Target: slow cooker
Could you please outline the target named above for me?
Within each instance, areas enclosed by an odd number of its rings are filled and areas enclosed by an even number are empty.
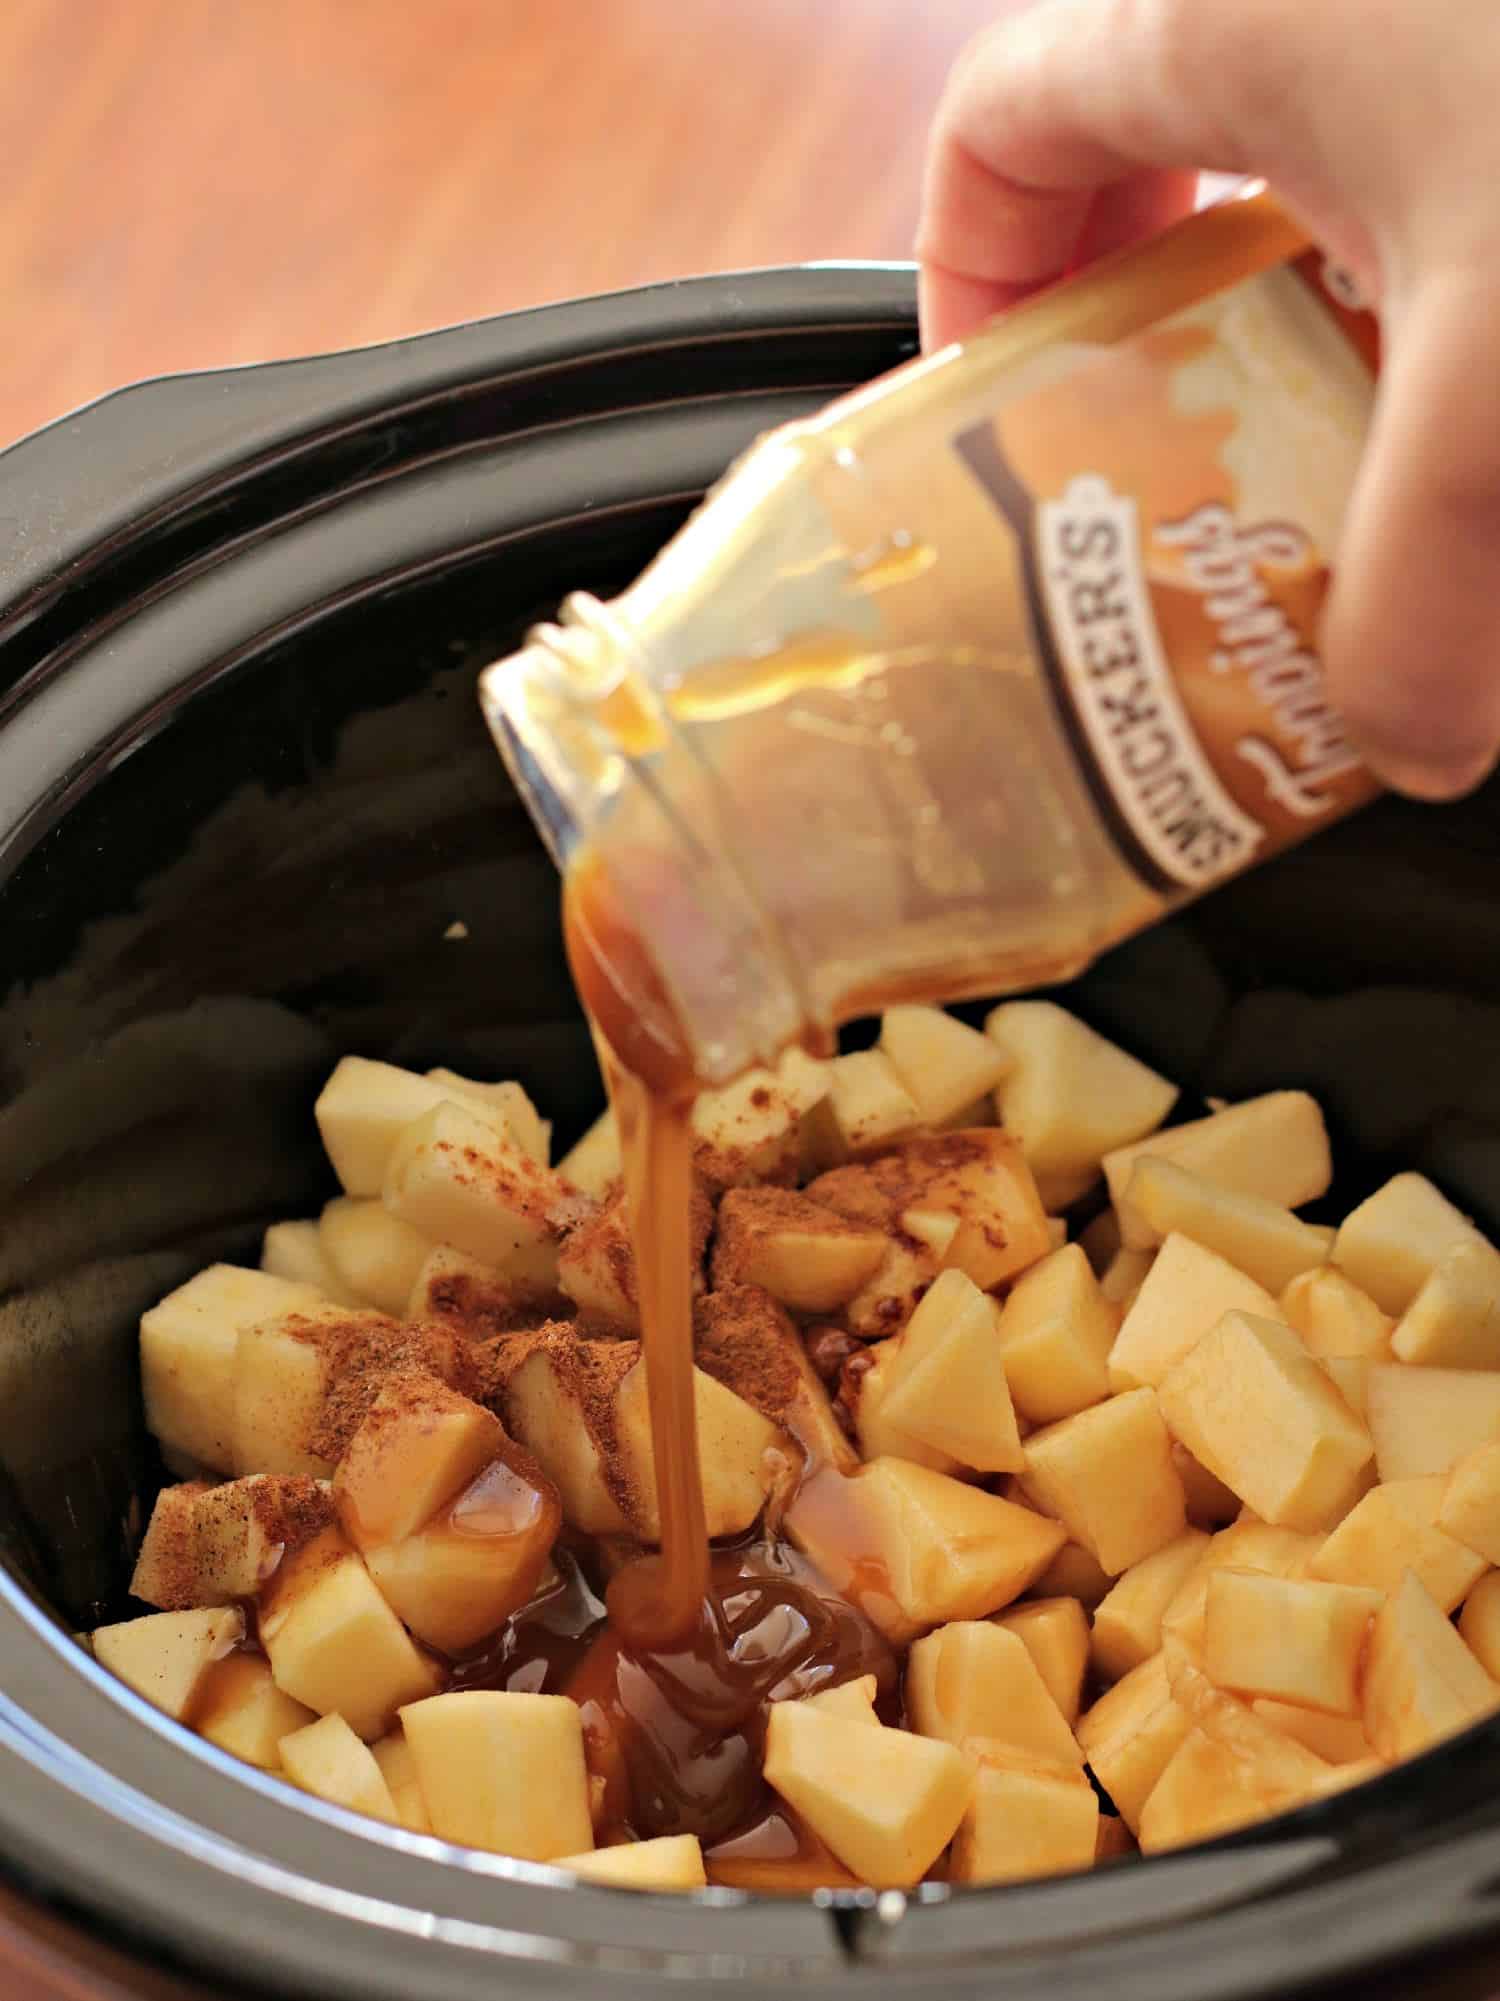
[[[478,1995],[644,1997],[687,1986],[758,2000],[789,1986],[841,1998],[947,1993],[1076,2001],[1235,2001],[1316,1993],[1478,1996],[1500,1985],[1500,1721],[1480,1728],[1358,1792],[1185,1854],[1033,1887],[765,1901],[721,1888],[688,1900],[564,1886],[556,1873],[354,1820],[231,1761],[100,1672],[69,1635],[125,1611],[130,1551],[162,1471],[142,1427],[134,1348],[140,1310],[213,1256],[252,1258],[266,1221],[309,1212],[331,1190],[313,1139],[311,1097],[341,1051],[522,1079],[571,1137],[596,1110],[597,1080],[560,951],[556,881],[479,721],[475,674],[574,585],[606,594],[626,581],[748,440],[914,351],[913,279],[905,269],[828,267],[711,278],[547,309],[341,356],[148,383],[108,398],[0,454],[0,910],[6,952],[0,1043],[0,1958],[8,1992],[358,1997],[363,2001],[470,2001]],[[1387,802],[1115,954],[1069,991],[1069,1004],[1202,1096],[1304,1085],[1325,1105],[1344,1175],[1331,1214],[1400,1164],[1423,1168],[1492,1231],[1500,1227],[1500,787],[1450,810]]]

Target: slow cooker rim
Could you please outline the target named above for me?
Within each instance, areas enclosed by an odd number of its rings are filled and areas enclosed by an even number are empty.
[[[916,1931],[926,1930],[941,1908],[951,1913],[960,1905],[929,1901],[915,1903],[901,1927],[888,1928],[881,1919],[877,1899],[863,1898],[849,1904],[835,1906],[832,1901],[823,1909],[838,1908],[837,1930],[830,1928],[825,1912],[806,1905],[794,1907],[815,1917],[816,1940],[810,1944],[806,1957],[796,1960],[798,1978],[841,1976],[847,1969],[846,1962],[880,1970],[879,1978],[901,1981],[919,1977],[925,1967],[945,1957],[934,1940],[931,1956],[926,1956]],[[1250,1859],[1268,1848],[1280,1856],[1278,1871],[1291,1862],[1294,1874],[1309,1864],[1328,1858],[1327,1844],[1319,1842],[1314,1853],[1305,1852],[1294,1863],[1289,1845],[1294,1837],[1288,1828],[1280,1824],[1265,1832],[1235,1838],[1183,1860],[1199,1864],[1217,1858],[1216,1867],[1224,1865],[1226,1900],[1237,1894],[1228,1879],[1252,1872]],[[32,1639],[41,1641],[42,1651],[35,1660],[39,1671],[54,1669],[58,1659],[67,1660],[66,1643],[44,1626],[32,1608],[26,1607],[7,1578],[0,1578],[0,1614],[11,1627],[11,1638],[16,1636],[15,1616],[20,1612],[22,1624],[31,1628]],[[568,1889],[569,1906],[576,1911],[584,1910],[586,1900],[596,1908],[605,1909],[628,1924],[628,1913],[645,1913],[640,1922],[659,1940],[663,1926],[668,1924],[669,1912],[653,1899],[632,1900],[608,1891]],[[97,1670],[91,1668],[79,1680],[87,1683],[91,1674],[96,1681],[92,1692],[102,1706],[101,1715],[135,1705],[142,1713],[134,1717],[135,1724],[158,1739],[175,1736],[175,1726],[170,1726],[116,1686],[105,1687]],[[1040,1898],[1054,1902],[1071,1896],[1080,1885],[1087,1886],[1100,1879],[1081,1878],[1046,1889],[1027,1889],[1003,1892],[969,1893],[961,1902],[972,1909],[985,1902],[993,1909],[1019,1909],[1019,1900]],[[14,1709],[8,1705],[3,1718],[3,1748],[14,1772],[30,1758],[31,1770],[40,1769],[35,1756],[38,1746],[37,1730],[17,1721]],[[276,1800],[278,1813],[329,1828],[334,1846],[355,1842],[367,1852],[372,1838],[378,1845],[382,1838],[344,1828],[335,1809],[309,1815],[309,1810]],[[1284,1969],[1269,1972],[1262,1968],[1250,1986],[1219,1984],[1217,1991],[1226,1995],[1267,1991],[1269,1981],[1274,1991],[1291,1992]],[[1475,1934],[1492,1932],[1496,1921],[1488,1916],[1477,1894],[1483,1883],[1477,1868],[1465,1877],[1464,1889],[1474,1891],[1475,1910],[1468,1914],[1467,1928]],[[534,1888],[546,1888],[552,1896],[556,1894],[548,1884],[513,1866],[493,1872],[499,1877],[522,1881],[523,1894],[534,1894]],[[731,1896],[723,1904],[715,1921],[721,1922],[736,1910],[750,1910],[757,1925],[765,1922],[766,1907],[762,1904],[748,1904]],[[698,1967],[723,1959],[722,1940],[693,1949],[687,1956]],[[0,1834],[0,1838],[17,1868],[36,1878],[35,1866],[28,1868],[25,1852],[17,1852],[8,1823]],[[1149,1948],[1151,1938],[1166,1942],[1166,1952],[1170,1956],[1173,1939],[1181,1939],[1182,1933],[1176,1929],[1163,1933],[1149,1927],[1149,1936],[1142,1938],[1142,1945]],[[989,1990],[1000,1992],[1001,1971],[991,1963],[982,1975]],[[1164,1887],[1173,1864],[1151,1864],[1153,1875]],[[1092,1960],[1097,1947],[1074,1948],[1068,1956],[1077,1964],[1082,1958]],[[913,1951],[910,1957],[891,1950],[904,1934]],[[1323,1885],[1322,1896],[1337,1901],[1339,1885]],[[1310,1822],[1307,1815],[1299,1817],[1298,1827],[1316,1826],[1319,1817],[1316,1813]],[[237,1791],[248,1783],[237,1770],[232,1779]],[[548,314],[563,314],[572,310],[565,306],[539,310]],[[211,1753],[208,1764],[219,1756],[208,1746],[194,1746],[195,1751]],[[784,1921],[795,1924],[792,1914],[785,1905],[779,1907]],[[714,287],[718,280],[687,281],[693,286]],[[1494,1856],[1486,1851],[1487,1874],[1494,1874]],[[954,1974],[967,1981],[973,1969],[963,1967]],[[788,1965],[786,1954],[773,1955],[773,1964]],[[93,407],[98,412],[119,400],[118,396]],[[107,1901],[95,1885],[94,1906]],[[384,495],[368,495],[370,502],[391,497],[389,487]],[[1207,1996],[1213,1989],[1196,1984],[1194,1991]],[[1164,1995],[1171,1990],[1159,1983],[1153,1991]],[[615,303],[638,295],[611,295]],[[1227,1978],[1239,1976],[1230,1969],[1221,1969]],[[765,275],[781,279],[794,274],[774,273]],[[116,1912],[117,1922],[129,1916],[129,1912]],[[1362,1964],[1356,1957],[1348,1962],[1351,1967]],[[423,339],[439,339],[443,337],[426,335]],[[372,350],[359,350],[359,354],[368,355]],[[1430,1769],[1434,1759],[1423,1762]],[[279,367],[290,367],[296,364],[275,364]],[[229,465],[240,463],[231,457]],[[228,1782],[230,1774],[220,1774]],[[651,288],[654,294],[663,288]],[[186,698],[179,682],[179,692]]]

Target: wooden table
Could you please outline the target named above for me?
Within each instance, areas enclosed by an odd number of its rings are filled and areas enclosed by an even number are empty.
[[[7,319],[6,366],[0,378],[0,443],[124,382],[147,375],[331,349],[568,296],[694,272],[810,259],[908,256],[926,126],[952,55],[1004,0],[4,0],[0,8],[0,122],[7,167],[0,193],[0,276]]]

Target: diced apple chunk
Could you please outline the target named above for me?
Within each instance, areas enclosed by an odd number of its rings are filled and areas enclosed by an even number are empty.
[[[541,1118],[525,1089],[514,1080],[486,1084],[465,1078],[448,1069],[436,1068],[426,1072],[427,1081],[437,1086],[449,1097],[486,1108],[503,1122],[515,1144],[539,1165],[546,1167],[550,1161],[551,1124]]]
[[[1127,1312],[1132,1305],[1155,1261],[1155,1250],[1138,1250],[1121,1247],[1111,1256],[1100,1275],[1100,1291],[1108,1302]],[[1121,1384],[1120,1388],[1138,1386],[1133,1384]]]
[[[389,1789],[400,1824],[417,1833],[431,1834],[431,1824],[422,1796],[414,1759],[403,1731],[397,1728],[371,1745],[371,1752]]]
[[[1125,1205],[1143,1235],[1147,1230],[1158,1243],[1175,1231],[1214,1252],[1273,1294],[1279,1294],[1293,1279],[1326,1265],[1329,1246],[1324,1236],[1285,1207],[1211,1181],[1165,1156],[1146,1154],[1137,1160],[1126,1190]]]
[[[802,1154],[804,1121],[828,1096],[830,1065],[793,1048],[785,1052],[776,1069],[753,1068],[728,1086],[699,1093],[692,1111],[695,1167],[715,1191],[760,1182],[786,1183],[795,1180]]]
[[[1011,1060],[994,1039],[966,1025],[941,1009],[922,1005],[897,1005],[883,1013],[879,1046],[916,1104],[920,1123],[933,1128],[942,1128],[991,1092],[1011,1070]]]
[[[877,1728],[882,1727],[874,1705],[878,1684],[875,1675],[867,1675],[831,1688],[823,1689],[800,1699],[821,1713],[839,1716]]]
[[[382,1735],[397,1707],[431,1693],[436,1676],[385,1601],[358,1555],[334,1531],[327,1531],[283,1565],[260,1619],[260,1636],[278,1687],[321,1715],[339,1713],[359,1736],[370,1741]]]
[[[193,1722],[200,1735],[220,1748],[264,1770],[275,1771],[280,1767],[280,1741],[315,1720],[314,1712],[277,1689],[266,1661],[257,1655],[236,1652],[212,1666],[194,1704]]]
[[[774,1703],[769,1714],[764,1772],[768,1782],[860,1880],[878,1887],[905,1887],[918,1882],[953,1837],[972,1799],[975,1779],[957,1747],[898,1730],[870,1731],[864,1723],[817,1712],[801,1702]]]
[[[1458,1622],[1458,1631],[1485,1672],[1500,1683],[1500,1572],[1491,1572],[1481,1579],[1468,1596]]]
[[[810,1146],[818,1164],[833,1166],[905,1138],[925,1123],[915,1100],[888,1057],[878,1048],[839,1056],[828,1064],[828,1095],[818,1108],[811,1125]]]
[[[1186,1527],[1184,1492],[1171,1458],[1171,1442],[1153,1392],[1143,1389],[1113,1398],[1030,1435],[1024,1443],[1024,1487],[1037,1504],[1065,1524],[1070,1535],[1094,1553],[1105,1572],[1115,1576],[1180,1536]]]
[[[1015,1135],[1034,1174],[1051,1179],[1086,1183],[1096,1177],[1104,1155],[1157,1129],[1178,1097],[1177,1088],[1051,1002],[1021,1001],[1001,1004],[989,1014],[985,1029],[1012,1061],[1011,1073],[997,1085],[996,1099],[1003,1126]]]
[[[1057,1764],[1081,1764],[1084,1758],[1069,1724],[1049,1692],[1032,1657],[1019,1637],[995,1623],[964,1620],[943,1626],[914,1643],[907,1661],[905,1695],[910,1726],[923,1735],[958,1745],[970,1737],[992,1738],[1023,1754]]]
[[[826,1465],[852,1473],[860,1459],[835,1413],[823,1380],[814,1368],[802,1336],[783,1308],[768,1294],[754,1285],[730,1284],[706,1294],[694,1306],[694,1347],[699,1369],[787,1434],[801,1451],[805,1476]]]
[[[1089,1658],[1089,1624],[1080,1600],[1070,1597],[1054,1597],[1021,1604],[998,1617],[996,1623],[1019,1638],[1031,1656],[1050,1695],[1071,1729],[1079,1717],[1083,1684]]]
[[[332,1713],[287,1734],[280,1744],[281,1762],[288,1777],[303,1790],[350,1810],[393,1823],[400,1819],[388,1787],[373,1754],[340,1716]]]
[[[1448,1473],[1472,1450],[1500,1436],[1500,1373],[1438,1369],[1395,1364],[1369,1365],[1365,1376],[1366,1419],[1374,1444],[1380,1480],[1387,1482]]]
[[[334,1482],[334,1496],[345,1532],[360,1550],[400,1541],[425,1525],[507,1447],[504,1430],[493,1414],[425,1372],[406,1369],[387,1381],[341,1458]]]
[[[442,1104],[458,1102],[454,1091],[432,1079],[386,1063],[348,1055],[334,1068],[315,1106],[315,1115],[328,1157],[347,1195],[368,1198],[380,1195],[391,1155],[401,1133]],[[470,1115],[492,1132],[509,1130],[505,1120],[486,1106],[477,1104],[464,1092],[464,1103]]]
[[[1091,1638],[1091,1656],[1096,1669],[1107,1680],[1118,1680],[1159,1651],[1163,1616],[1184,1582],[1198,1566],[1209,1545],[1209,1535],[1197,1529],[1190,1529],[1123,1572],[1095,1610]]]
[[[93,1657],[148,1701],[179,1721],[188,1717],[211,1666],[230,1652],[244,1636],[244,1618],[238,1608],[206,1608],[152,1615],[98,1628],[92,1634]]]
[[[1139,1830],[1142,1808],[1191,1726],[1191,1720],[1176,1700],[1167,1681],[1164,1657],[1159,1653],[1128,1673],[1080,1718],[1077,1735],[1088,1762],[1114,1806],[1134,1834]]]
[[[1066,1539],[1061,1525],[1001,1498],[901,1460],[883,1456],[846,1478],[829,1470],[802,1487],[786,1517],[787,1531],[839,1593],[849,1598],[897,1645],[946,1620],[979,1618],[1006,1607],[1040,1576]]]
[[[1459,1461],[1440,1488],[1441,1495],[1436,1519],[1438,1528],[1490,1564],[1500,1563],[1500,1441],[1478,1447]]]
[[[556,1858],[554,1866],[570,1870],[582,1880],[613,1886],[655,1891],[689,1891],[705,1887],[707,1880],[700,1842],[695,1835],[676,1835],[625,1843],[581,1854]]]
[[[889,1239],[880,1229],[859,1225],[793,1191],[768,1186],[727,1191],[718,1209],[713,1271],[714,1287],[736,1282],[758,1285],[791,1311],[809,1314],[833,1313],[854,1296],[884,1261]]]
[[[534,1862],[589,1852],[592,1838],[581,1712],[567,1696],[464,1690],[413,1702],[402,1710],[401,1719],[434,1833],[447,1840]]]
[[[325,1306],[280,1314],[240,1330],[235,1363],[232,1443],[235,1468],[239,1473],[270,1473],[324,1477],[332,1471],[330,1459],[324,1456],[323,1413],[329,1390],[362,1353],[370,1355],[400,1333],[402,1348],[445,1350],[445,1342],[414,1329],[403,1335],[396,1321],[373,1310]]]
[[[1487,1243],[1477,1239],[1452,1246],[1441,1258],[1402,1317],[1390,1342],[1395,1359],[1409,1364],[1470,1369],[1500,1370],[1500,1254]]]
[[[1109,1383],[1116,1391],[1159,1386],[1166,1376],[1228,1312],[1241,1311],[1269,1319],[1281,1317],[1274,1296],[1214,1252],[1175,1232],[1166,1239],[1124,1318],[1108,1358]]]
[[[409,1224],[390,1214],[378,1199],[342,1197],[331,1201],[323,1210],[319,1226],[321,1247],[343,1293],[396,1317],[403,1313],[414,1283],[432,1247],[428,1239]]]
[[[974,1770],[974,1797],[954,1840],[949,1872],[951,1881],[970,1884],[997,1883],[1085,1869],[1094,1865],[1098,1843],[1100,1815],[1097,1797],[1080,1769],[1029,1758],[1007,1743],[972,1737],[961,1748]]]
[[[1300,1336],[1309,1352],[1320,1359],[1383,1361],[1391,1360],[1391,1336],[1395,1322],[1339,1270],[1327,1266],[1299,1275],[1281,1292],[1281,1313]]]
[[[567,1213],[567,1194],[557,1177],[539,1165],[481,1117],[473,1106],[443,1102],[400,1132],[390,1152],[381,1192],[386,1209],[428,1239],[449,1245],[501,1270],[508,1277],[543,1285],[556,1274],[556,1247],[553,1218]]]
[[[364,1551],[370,1575],[390,1606],[419,1639],[452,1655],[479,1642],[529,1601],[560,1527],[561,1509],[556,1490],[530,1459],[505,1439],[500,1452],[451,1503],[442,1517],[394,1542]]]
[[[226,1604],[255,1597],[282,1559],[329,1525],[333,1516],[332,1500],[325,1487],[311,1479],[273,1475],[256,1475],[210,1487],[198,1482],[164,1489],[159,1494],[131,1583],[132,1594],[165,1610]]]
[[[1482,1241],[1473,1225],[1426,1177],[1412,1171],[1397,1174],[1347,1216],[1336,1234],[1332,1261],[1387,1314],[1403,1315],[1425,1282],[1449,1250],[1461,1244]]]
[[[1215,1684],[1247,1698],[1259,1696],[1348,1717],[1359,1711],[1359,1670],[1370,1621],[1384,1600],[1383,1592],[1344,1584],[1277,1578],[1222,1568],[1208,1577],[1204,1632],[1204,1669]]]
[[[1153,1854],[1222,1835],[1278,1810],[1285,1800],[1273,1789],[1257,1783],[1254,1769],[1196,1727],[1186,1734],[1141,1809],[1138,1833],[1143,1854]]]
[[[232,1446],[236,1349],[240,1329],[284,1311],[313,1309],[326,1301],[312,1286],[226,1264],[215,1264],[175,1290],[142,1317],[140,1329],[141,1366],[147,1425],[162,1444],[217,1472],[228,1473],[234,1469]]]
[[[1369,1434],[1292,1332],[1281,1323],[1231,1311],[1172,1369],[1159,1390],[1162,1413],[1175,1436],[1268,1523],[1310,1531],[1337,1521],[1353,1502],[1373,1452]]]
[[[1001,1310],[998,1329],[1006,1379],[1017,1408],[1034,1424],[1048,1424],[1102,1401],[1109,1393],[1108,1359],[1119,1326],[1117,1312],[1104,1297],[1080,1246],[1072,1243],[1054,1251],[1018,1279]]]
[[[1387,1596],[1398,1591],[1405,1572],[1414,1572],[1445,1614],[1460,1604],[1486,1569],[1488,1561],[1438,1526],[1446,1482],[1439,1476],[1378,1484],[1360,1500],[1311,1558],[1307,1572],[1310,1577],[1372,1588]]]
[[[638,1276],[624,1193],[615,1195],[604,1207],[579,1221],[564,1237],[557,1259],[557,1285],[583,1315],[637,1336],[641,1330]],[[693,1265],[695,1282],[702,1283],[696,1257]]]
[[[556,1172],[562,1181],[599,1201],[609,1199],[623,1178],[619,1135],[612,1110],[606,1108],[558,1164]]]
[[[1103,1162],[1110,1195],[1120,1215],[1123,1243],[1134,1248],[1150,1243],[1153,1232],[1128,1206],[1128,1187],[1137,1163],[1143,1157],[1165,1158],[1219,1186],[1294,1209],[1325,1194],[1331,1182],[1332,1161],[1326,1129],[1317,1103],[1303,1091],[1277,1091],[1236,1104],[1111,1152]]]
[[[1018,1471],[1023,1463],[1021,1443],[1002,1359],[994,1303],[961,1271],[942,1272],[918,1306],[886,1359],[882,1415],[898,1432],[977,1471],[991,1473]]]
[[[338,1278],[322,1247],[319,1221],[314,1220],[280,1222],[269,1226],[263,1237],[260,1267],[263,1272],[286,1281],[311,1287],[319,1297],[342,1304],[358,1304],[358,1296]]]
[[[1251,1705],[1256,1715],[1333,1766],[1365,1763],[1375,1755],[1365,1733],[1361,1715],[1337,1716],[1266,1698],[1258,1698]]]
[[[1388,1761],[1411,1756],[1470,1725],[1500,1706],[1500,1690],[1415,1576],[1408,1572],[1397,1592],[1387,1599],[1373,1622],[1365,1668],[1363,1714],[1366,1733],[1377,1754]]]

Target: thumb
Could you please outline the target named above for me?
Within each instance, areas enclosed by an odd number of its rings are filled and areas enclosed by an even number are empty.
[[[1495,391],[1496,327],[1500,325],[1500,282],[1489,264],[1475,259],[1421,278],[1409,303],[1389,302],[1385,310],[1387,349],[1375,424],[1346,526],[1323,638],[1330,693],[1378,774],[1401,789],[1435,799],[1466,792],[1486,774],[1500,750],[1500,398]]]

